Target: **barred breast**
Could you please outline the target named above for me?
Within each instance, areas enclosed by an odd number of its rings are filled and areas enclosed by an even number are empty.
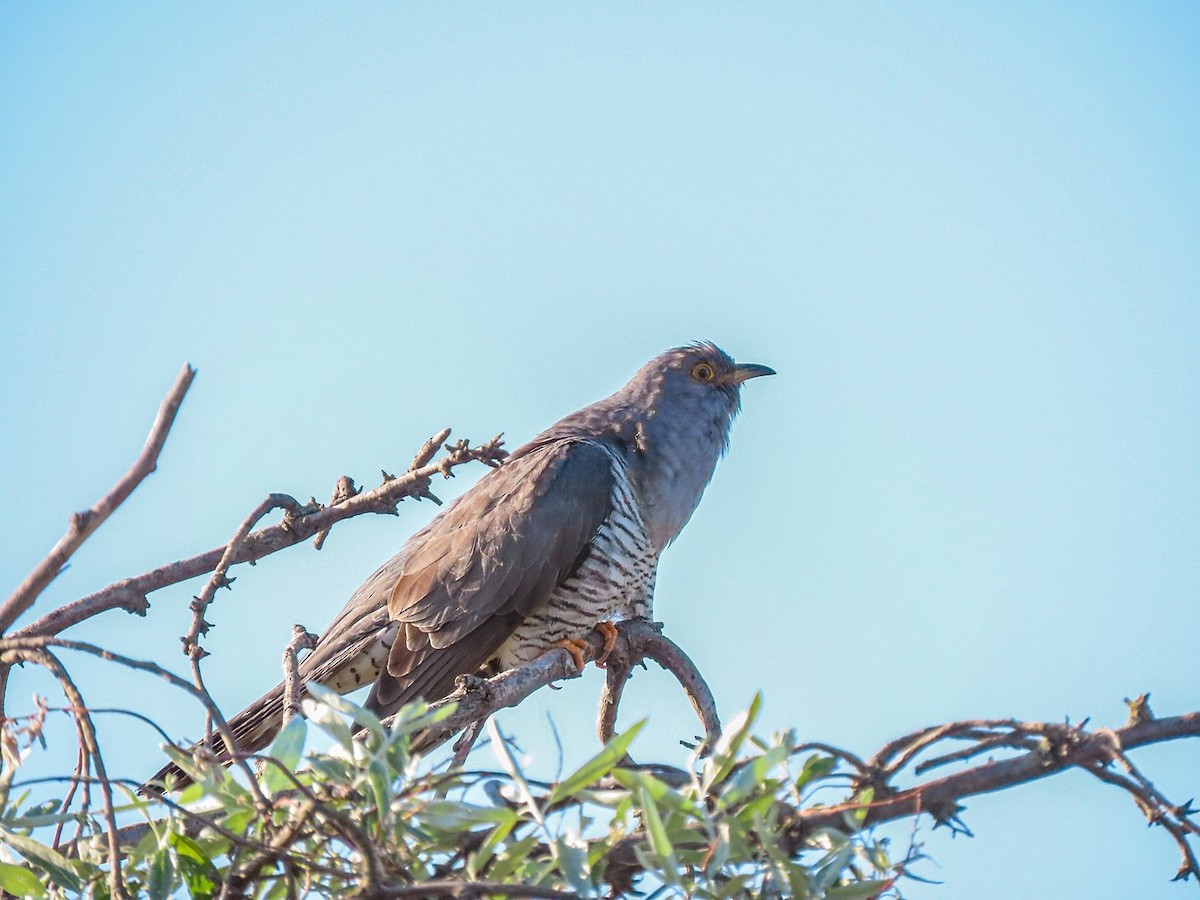
[[[530,662],[565,639],[583,638],[601,621],[650,616],[658,552],[650,539],[633,490],[626,463],[616,452],[600,442],[595,442],[610,458],[614,480],[611,498],[611,512],[592,539],[588,554],[575,572],[553,591],[543,607],[523,620],[497,653],[495,663],[501,671]]]

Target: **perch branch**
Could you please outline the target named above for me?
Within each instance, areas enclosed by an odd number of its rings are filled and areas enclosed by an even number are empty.
[[[448,697],[431,705],[433,711],[455,703],[455,711],[413,743],[418,749],[427,750],[444,742],[463,729],[501,709],[516,706],[535,691],[552,683],[577,677],[582,674],[566,650],[549,652],[530,663],[487,679],[466,676],[460,677],[458,690]],[[711,692],[691,661],[676,645],[660,633],[660,625],[643,618],[618,623],[618,659],[654,659],[676,676],[704,725],[708,743],[715,742],[720,732],[720,726]],[[588,634],[584,662],[595,660],[603,650],[603,639],[597,632]],[[392,723],[390,718],[383,721],[386,728]]]

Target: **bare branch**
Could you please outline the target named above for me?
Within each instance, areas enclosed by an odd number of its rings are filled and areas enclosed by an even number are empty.
[[[21,656],[46,668],[58,681],[72,709],[78,733],[80,758],[79,777],[85,777],[89,765],[94,764],[97,779],[103,800],[103,814],[106,825],[109,857],[109,888],[112,896],[124,900],[128,897],[121,873],[121,856],[112,793],[112,786],[96,738],[95,730],[82,695],[66,670],[54,655],[44,649],[29,649],[19,651]]]
[[[462,768],[465,764],[467,758],[484,729],[488,720],[488,716],[484,716],[469,725],[462,733],[453,745],[454,753],[450,767],[453,770]]]
[[[1193,875],[1200,879],[1200,865],[1187,839],[1189,833],[1196,834],[1195,826],[1186,815],[1171,815],[1176,810],[1164,804],[1130,777],[1107,769],[1098,764],[1084,768],[1101,781],[1117,786],[1130,794],[1149,822],[1164,827],[1172,837],[1180,851],[1182,860],[1173,880],[1186,880]]]
[[[336,483],[328,506],[335,506],[361,493],[363,489],[356,487],[353,479],[343,474]],[[331,530],[327,528],[317,533],[313,541],[314,548],[318,550],[322,549],[324,543]]]
[[[501,709],[516,706],[535,691],[554,682],[578,677],[582,674],[567,651],[549,652],[528,664],[486,679],[469,676],[460,677],[458,691],[431,706],[434,711],[452,703],[456,705],[454,712],[414,743],[416,749],[425,750],[442,743],[461,730]],[[619,660],[631,660],[630,667],[643,658],[653,659],[677,677],[705,726],[707,742],[714,742],[721,732],[712,695],[700,674],[686,654],[660,632],[661,625],[643,618],[617,623],[618,643],[613,652]],[[596,659],[603,650],[603,637],[593,631],[586,639],[585,662]],[[390,725],[391,719],[384,719],[385,727]]]
[[[139,484],[156,469],[158,459],[179,408],[194,378],[196,370],[185,364],[162,403],[143,449],[131,468],[104,497],[88,510],[76,513],[71,518],[67,532],[0,608],[0,635],[8,630],[17,619],[32,606],[36,599],[59,573],[79,546],[122,504]]]
[[[498,436],[476,447],[465,446],[463,441],[449,448],[446,456],[387,481],[378,488],[360,493],[338,505],[324,508],[311,504],[302,508],[312,511],[248,534],[229,561],[229,565],[254,561],[305,540],[345,519],[368,513],[396,514],[396,505],[406,497],[429,496],[429,485],[433,475],[451,477],[453,469],[472,461],[478,461],[495,468],[507,455]],[[143,574],[117,582],[99,591],[54,610],[19,631],[23,635],[53,635],[107,610],[121,608],[144,615],[149,593],[213,571],[226,555],[227,544],[204,553],[159,567]]]
[[[286,856],[288,849],[298,838],[317,808],[317,801],[307,798],[296,804],[286,822],[272,838],[269,845],[261,849],[248,860],[232,868],[226,878],[219,896],[222,900],[226,898],[238,898],[246,896],[246,890],[258,877],[264,867],[274,860]]]
[[[291,519],[304,513],[306,509],[290,495],[273,493],[257,505],[245,518],[227,545],[204,588],[190,606],[193,618],[187,634],[181,638],[184,654],[197,661],[207,654],[198,644],[200,635],[207,633],[212,624],[205,621],[204,616],[218,589],[230,586],[233,579],[227,578],[227,572],[244,543],[252,528],[268,513],[278,508],[286,510],[282,526],[286,527]]]
[[[156,675],[190,694],[204,706],[207,714],[215,723],[227,746],[235,746],[233,735],[218,707],[195,671],[196,683],[191,683],[152,662],[130,658],[91,644],[48,636],[24,635],[17,633],[7,637],[0,637],[0,667],[6,667],[17,661],[30,650],[36,650],[48,647],[61,647],[87,653],[124,666]],[[235,755],[234,760],[244,771],[250,783],[250,789],[263,807],[267,803],[245,759]]]
[[[296,715],[302,715],[300,702],[303,686],[300,675],[298,658],[300,650],[314,650],[319,636],[307,631],[302,625],[296,624],[293,627],[293,637],[285,649],[283,656],[284,682],[284,695],[283,725],[286,726]]]
[[[1040,748],[1012,758],[990,762],[889,794],[869,803],[863,827],[927,812],[937,817],[942,813],[957,810],[957,801],[966,797],[992,792],[1046,777],[1071,767],[1089,768],[1112,760],[1112,738],[1107,731],[1089,732],[1077,727],[1044,723],[1024,723],[1040,725],[1044,730],[1069,729],[1074,733],[1073,741]],[[1200,736],[1200,711],[1174,717],[1148,720],[1112,731],[1123,750],[1180,738]],[[795,826],[806,832],[825,827],[842,828],[845,814],[861,810],[864,805],[851,802],[797,813]],[[968,723],[952,723],[966,727]]]

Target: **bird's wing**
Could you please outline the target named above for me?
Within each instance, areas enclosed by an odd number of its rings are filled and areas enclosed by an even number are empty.
[[[367,705],[383,716],[415,698],[438,699],[451,691],[458,675],[476,672],[495,653],[523,619],[542,605],[556,586],[568,578],[585,559],[594,536],[610,512],[614,477],[609,454],[594,442],[556,440],[493,471],[416,536],[372,580],[388,585],[387,606],[391,619],[401,624],[386,665],[372,692]]]

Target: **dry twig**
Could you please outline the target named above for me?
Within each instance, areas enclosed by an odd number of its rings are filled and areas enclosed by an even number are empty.
[[[293,628],[293,636],[283,654],[284,690],[283,726],[286,726],[296,715],[302,715],[300,700],[303,690],[303,686],[300,675],[298,658],[300,650],[312,650],[316,647],[318,636],[306,630],[303,625],[295,624]]]
[[[368,513],[397,514],[397,504],[405,498],[428,496],[429,481],[436,475],[451,477],[455,468],[473,461],[481,462],[492,467],[499,466],[506,454],[498,436],[477,446],[470,446],[461,441],[447,448],[446,456],[385,482],[375,489],[363,492],[335,506],[322,508],[319,504],[302,505],[293,498],[286,498],[302,512],[280,523],[249,533],[227,561],[228,565],[255,561],[305,540],[345,519]],[[17,632],[23,634],[53,635],[105,611],[118,608],[143,615],[147,609],[147,594],[213,571],[220,565],[230,546],[226,544],[195,556],[168,564],[113,584],[99,591],[53,610]],[[277,499],[288,495],[272,494]]]
[[[75,551],[128,497],[139,484],[157,468],[157,461],[180,406],[194,378],[196,370],[185,364],[162,403],[143,449],[131,468],[104,497],[88,510],[76,513],[71,518],[67,532],[47,555],[24,580],[0,608],[0,634],[6,632],[20,615],[27,611],[46,587],[61,571]]]

